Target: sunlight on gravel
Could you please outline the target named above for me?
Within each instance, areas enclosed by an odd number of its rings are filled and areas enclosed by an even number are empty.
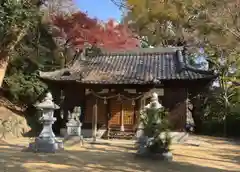
[[[231,142],[216,138],[204,137],[198,137],[199,146],[189,144],[176,144],[171,147],[174,157],[173,162],[160,161],[154,160],[146,160],[135,158],[134,153],[133,142],[129,141],[122,142],[118,140],[110,141],[105,141],[109,144],[91,144],[85,143],[83,147],[76,145],[69,147],[65,147],[64,151],[57,152],[56,154],[47,154],[26,152],[22,152],[25,146],[27,146],[30,140],[25,138],[4,141],[0,141],[0,172],[59,172],[63,171],[68,172],[91,172],[89,171],[100,172],[116,171],[121,172],[161,172],[207,172],[240,171],[240,147],[239,143]]]

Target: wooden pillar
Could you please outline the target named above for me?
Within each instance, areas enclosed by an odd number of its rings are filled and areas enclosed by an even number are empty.
[[[52,94],[54,101],[54,103],[58,104],[59,106],[60,104],[60,109],[56,109],[58,110],[54,111],[54,115],[57,119],[55,123],[53,125],[53,129],[55,133],[60,133],[60,132],[62,125],[62,121],[63,121],[61,117],[61,113],[62,107],[60,95],[61,93],[61,89],[59,89],[56,85],[55,88],[53,84],[52,88],[50,85],[50,90]]]
[[[80,120],[83,124],[84,122],[84,121],[86,113],[86,107],[87,109],[86,104],[86,99],[87,101],[86,97],[87,98],[86,94],[86,90],[84,87],[84,91],[82,92],[84,92],[83,96],[84,96],[82,103],[81,112]]]
[[[93,141],[96,141],[97,129],[97,112],[98,114],[97,110],[98,111],[97,107],[98,103],[98,99],[96,97],[95,102],[93,106],[93,116],[92,121],[93,119],[92,124],[92,133]]]
[[[124,102],[122,99],[121,103],[120,116],[120,123],[121,127],[120,125],[120,131],[124,131],[124,115],[123,102]]]
[[[107,100],[106,109],[106,118],[107,118],[106,122],[107,134],[106,133],[107,139],[109,139],[110,130],[109,125],[110,120],[111,116],[110,106],[110,102],[108,98]]]
[[[141,101],[140,103],[141,99],[139,99],[135,101],[134,110],[134,125],[135,127],[138,122],[139,115],[140,111],[140,107]]]

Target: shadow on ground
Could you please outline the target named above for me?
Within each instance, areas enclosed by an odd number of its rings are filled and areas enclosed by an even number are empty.
[[[212,149],[206,146],[201,149],[198,147],[179,145],[173,146],[174,160],[173,162],[160,161],[154,160],[145,160],[136,158],[134,155],[133,145],[129,144],[120,144],[114,143],[102,145],[85,144],[83,148],[76,145],[65,149],[66,150],[53,154],[47,154],[26,152],[22,152],[25,146],[12,145],[5,142],[0,143],[0,171],[5,172],[59,172],[63,171],[70,172],[88,172],[92,171],[101,172],[115,171],[122,172],[160,172],[158,171],[167,172],[192,172],[190,171],[199,172],[215,172],[240,171],[240,165],[239,152],[234,152],[239,150],[239,146],[235,149],[228,148],[228,150],[215,151],[218,149]]]

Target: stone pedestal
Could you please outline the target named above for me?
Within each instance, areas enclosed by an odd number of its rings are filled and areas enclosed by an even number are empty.
[[[43,124],[43,128],[40,134],[35,140],[35,142],[29,144],[29,146],[28,150],[36,152],[43,152],[48,153],[46,152],[53,153],[60,149],[63,149],[63,143],[60,141],[56,140],[55,135],[53,132],[52,127],[53,123],[57,120],[55,119],[57,118],[53,117],[54,111],[55,110],[59,108],[57,105],[52,102],[52,97],[51,93],[48,93],[45,98],[44,101],[36,105],[35,104],[36,108],[42,111],[42,117],[40,117],[39,121]]]
[[[69,120],[67,124],[66,123],[67,129],[67,133],[64,139],[64,144],[68,146],[73,146],[74,144],[78,144],[82,145],[83,143],[83,138],[81,132],[81,128],[82,124],[79,120],[80,114],[81,116],[81,111],[80,107],[75,107],[73,113],[69,113],[69,117],[68,118]]]
[[[81,136],[81,128],[82,124],[81,122],[72,120],[71,122],[71,120],[66,124],[67,128],[67,135],[70,136]]]

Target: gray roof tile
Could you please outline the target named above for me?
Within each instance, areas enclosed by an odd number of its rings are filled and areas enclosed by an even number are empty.
[[[145,84],[154,82],[155,84],[159,83],[163,80],[188,80],[205,79],[209,79],[214,78],[215,75],[211,72],[201,70],[185,65],[182,60],[181,54],[179,50],[167,49],[169,51],[162,51],[165,49],[158,51],[155,49],[143,51],[145,49],[141,49],[141,51],[119,52],[104,53],[96,57],[87,57],[86,60],[77,60],[71,67],[56,71],[50,72],[41,72],[40,75],[41,78],[52,80],[70,80],[77,81],[83,83],[88,83],[115,84]]]

